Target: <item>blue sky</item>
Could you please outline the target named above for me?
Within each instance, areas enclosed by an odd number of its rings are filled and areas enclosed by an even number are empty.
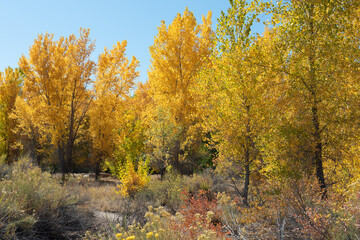
[[[127,51],[127,57],[135,56],[140,62],[140,81],[146,81],[148,68],[150,63],[149,46],[151,46],[161,20],[165,20],[166,24],[170,24],[178,12],[182,13],[187,6],[191,10],[199,22],[201,22],[201,16],[206,14],[210,9],[213,14],[213,25],[215,30],[216,22],[222,9],[225,13],[230,4],[227,0],[121,0],[86,0],[62,0],[57,1],[23,0],[0,0],[0,71],[4,71],[6,66],[17,67],[18,60],[23,53],[27,57],[29,48],[39,33],[54,33],[56,39],[61,36],[67,36],[74,33],[78,35],[80,27],[91,29],[90,34],[91,39],[95,40],[96,48],[92,55],[92,60],[97,60],[99,53],[103,51],[104,47],[110,48],[118,41],[127,40],[128,44]]]

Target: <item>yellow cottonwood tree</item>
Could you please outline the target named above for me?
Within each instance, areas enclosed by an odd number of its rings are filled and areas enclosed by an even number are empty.
[[[358,158],[350,153],[350,149],[358,145],[358,116],[357,111],[354,107],[358,105],[358,83],[360,74],[359,69],[359,40],[358,29],[355,25],[359,17],[357,13],[360,5],[359,1],[334,1],[320,0],[298,1],[294,0],[277,5],[272,8],[273,17],[271,22],[276,33],[273,41],[283,46],[285,55],[283,65],[272,65],[271,68],[283,73],[283,82],[286,86],[283,96],[284,100],[280,110],[282,114],[279,119],[279,132],[284,141],[283,146],[292,151],[287,151],[285,158],[295,160],[301,164],[296,164],[315,173],[325,194],[327,187],[326,179],[331,184],[349,181],[358,170]]]
[[[146,107],[150,104],[151,100],[148,93],[148,84],[142,84],[140,81],[136,90],[133,96],[125,99],[123,103],[122,115],[117,119],[119,126],[116,137],[116,145],[114,157],[106,160],[106,165],[114,175],[118,177],[122,184],[118,186],[120,189],[119,193],[125,196],[133,196],[133,194],[140,190],[148,184],[150,179],[149,174],[148,161],[145,154],[145,144],[146,140],[145,131],[147,127],[146,122],[142,121]]]
[[[211,53],[212,47],[211,12],[202,18],[202,24],[198,24],[193,14],[186,8],[183,15],[178,14],[170,25],[166,25],[164,20],[158,28],[158,33],[154,40],[154,44],[150,47],[151,63],[150,69],[148,73],[148,80],[153,101],[152,107],[148,108],[150,112],[156,113],[158,108],[165,109],[169,109],[171,119],[178,128],[183,130],[179,134],[179,139],[175,142],[173,163],[178,167],[181,158],[185,158],[187,145],[191,145],[195,140],[188,138],[194,134],[189,132],[190,128],[197,121],[194,117],[195,111],[194,100],[190,91],[196,83],[196,74]]]
[[[261,137],[270,125],[269,109],[275,97],[268,91],[275,82],[276,78],[271,79],[271,73],[258,64],[260,58],[267,53],[263,39],[257,38],[251,34],[251,28],[257,15],[252,13],[253,7],[244,0],[233,0],[226,14],[224,12],[219,19],[216,37],[216,47],[210,65],[204,68],[199,76],[199,87],[195,89],[199,96],[198,106],[203,113],[205,130],[211,134],[211,142],[218,152],[216,160],[217,169],[230,175],[236,185],[236,176],[242,176],[244,189],[238,191],[243,199],[243,204],[248,205],[249,190],[251,177],[254,172],[259,172],[262,164],[262,158],[260,149]]]
[[[125,41],[119,42],[110,50],[107,49],[99,56],[96,73],[96,80],[94,83],[94,94],[95,98],[89,111],[90,121],[90,130],[93,141],[93,147],[96,152],[96,157],[97,167],[96,176],[98,176],[100,168],[100,164],[104,157],[108,157],[114,154],[117,134],[117,131],[120,127],[122,123],[121,119],[123,114],[125,114],[123,103],[125,99],[134,85],[134,80],[139,76],[139,72],[135,69],[139,66],[139,61],[134,57],[129,61],[125,54],[127,43],[128,42]]]
[[[14,110],[16,98],[20,95],[21,91],[22,83],[22,72],[18,69],[13,69],[9,67],[5,69],[5,74],[0,72],[0,154],[5,154],[6,162],[10,162],[14,156],[14,152],[11,149],[11,145],[15,143],[16,139],[16,135],[14,132],[16,123],[14,119],[10,118],[12,111]]]
[[[148,93],[148,85],[139,82],[136,90],[134,96],[126,98],[123,104],[121,116],[117,119],[119,126],[116,137],[116,146],[114,156],[113,158],[106,161],[106,165],[114,175],[120,176],[128,166],[126,166],[130,161],[132,165],[136,170],[144,162],[145,154],[145,143],[146,139],[145,132],[147,128],[146,122],[143,119],[143,115],[147,107],[151,100]]]
[[[73,159],[72,159],[74,145],[77,138],[79,129],[83,121],[90,104],[92,98],[89,88],[92,82],[91,77],[94,71],[95,63],[89,59],[94,47],[94,43],[89,39],[89,29],[80,29],[80,36],[71,35],[66,38],[62,37],[58,40],[54,40],[51,34],[41,34],[34,42],[29,51],[29,57],[22,56],[19,61],[19,65],[25,75],[24,79],[23,98],[19,98],[16,105],[15,118],[24,129],[25,132],[29,132],[30,125],[40,134],[40,141],[45,142],[50,141],[57,151],[64,178],[70,170]],[[32,122],[29,126],[28,121]]]

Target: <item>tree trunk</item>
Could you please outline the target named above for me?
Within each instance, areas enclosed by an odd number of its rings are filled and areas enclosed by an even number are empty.
[[[174,153],[175,151],[174,158],[174,162],[176,170],[180,172],[180,173],[182,172],[180,168],[179,160],[181,152],[180,149],[181,145],[180,147],[180,140],[176,140],[175,142],[175,146]]]
[[[161,181],[165,179],[166,169],[166,167],[162,167],[160,170]]]
[[[315,104],[312,108],[312,120],[314,128],[314,143],[315,147],[314,154],[314,162],[316,169],[316,175],[319,181],[321,189],[322,189],[323,193],[323,197],[326,197],[327,192],[326,189],[326,185],[324,176],[323,165],[323,147],[321,137],[320,126],[318,116],[318,110],[316,105]]]
[[[71,103],[71,111],[69,127],[69,132],[66,147],[66,163],[67,171],[70,171],[71,163],[72,165],[73,149],[75,139],[74,132],[74,119],[75,115],[74,111],[73,100]]]
[[[95,172],[95,181],[98,181],[100,177],[100,171],[101,159],[103,158],[99,157],[100,158],[96,159]]]
[[[64,183],[66,179],[66,175],[68,172],[68,170],[65,159],[63,147],[61,143],[59,143],[58,146],[58,155],[60,162],[62,174],[62,183]]]
[[[244,157],[247,158],[245,165],[245,177],[243,193],[243,204],[246,206],[248,206],[248,195],[249,191],[250,175],[250,169],[249,158],[249,154],[247,150]]]
[[[314,147],[315,147],[314,151],[314,155],[313,164],[315,164],[316,171],[316,175],[320,184],[320,186],[323,192],[323,197],[326,197],[327,192],[326,189],[323,167],[323,142],[322,144],[320,125],[318,109],[318,94],[316,90],[317,86],[316,80],[317,78],[316,74],[315,61],[315,50],[314,43],[316,38],[315,34],[314,25],[313,13],[315,5],[311,4],[309,13],[310,41],[310,46],[308,58],[309,62],[309,66],[310,88],[309,90],[313,98],[313,103],[311,109],[312,113],[312,123],[314,130],[313,135]]]
[[[69,138],[67,144],[66,149],[65,162],[66,169],[66,173],[69,173],[71,169],[72,160],[73,156],[73,148],[74,142],[72,138],[70,140]]]
[[[7,133],[5,133],[5,138],[4,137],[5,147],[5,162],[9,164],[11,162],[10,155],[9,139],[7,137],[9,136],[6,136]]]
[[[247,118],[246,127],[245,146],[245,151],[244,155],[245,161],[245,167],[244,165],[245,171],[245,178],[243,192],[243,204],[246,206],[248,206],[249,185],[250,183],[250,149],[252,146],[251,142],[251,138],[250,133],[251,135],[250,120],[250,106],[248,105],[246,105]]]
[[[280,212],[278,220],[279,224],[279,240],[284,240],[285,238],[285,229],[286,219],[285,215],[282,219],[281,217],[281,213]]]

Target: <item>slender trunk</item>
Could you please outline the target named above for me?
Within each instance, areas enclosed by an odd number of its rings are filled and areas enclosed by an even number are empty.
[[[10,163],[11,162],[10,143],[10,131],[9,120],[7,116],[5,114],[5,132],[4,136],[5,148],[5,161],[6,163]]]
[[[7,137],[6,135],[4,140],[5,142],[5,161],[6,163],[10,163],[11,162],[10,158],[10,154],[9,139]]]
[[[37,150],[40,144],[39,145],[37,138],[38,140],[37,135],[33,127],[34,126],[30,126],[31,132],[31,136],[29,140],[30,142],[30,157],[32,160],[36,160],[36,161],[39,167],[42,159],[40,155]]]
[[[180,157],[179,155],[181,154],[180,147],[180,140],[177,140],[175,143],[175,155],[174,157],[175,167],[177,171],[181,172],[180,169],[181,171],[179,164],[179,157]]]
[[[251,142],[251,138],[250,133],[251,135],[250,120],[250,115],[249,117],[250,111],[250,106],[248,105],[246,105],[247,118],[246,127],[245,146],[245,151],[244,155],[245,161],[245,167],[244,165],[245,171],[245,178],[243,192],[243,204],[246,206],[248,206],[249,185],[250,183],[250,149],[252,145]]]
[[[286,217],[281,218],[281,214],[278,215],[280,215],[278,220],[279,220],[280,225],[279,228],[279,240],[284,240],[285,238],[285,231]]]
[[[58,155],[60,162],[62,174],[62,183],[64,183],[66,179],[66,175],[68,172],[65,159],[64,154],[64,152],[63,147],[61,143],[59,143],[58,146]]]
[[[71,169],[72,160],[73,156],[73,147],[74,143],[73,139],[68,139],[67,145],[66,148],[65,158],[64,161],[65,159],[66,170],[67,172],[65,173],[69,173]]]
[[[320,123],[318,109],[318,96],[316,91],[317,87],[316,80],[317,79],[316,75],[315,58],[316,60],[315,54],[316,50],[314,46],[315,38],[316,38],[315,33],[313,15],[314,7],[313,3],[310,7],[309,15],[310,19],[309,23],[310,31],[310,49],[308,58],[309,62],[310,88],[311,93],[313,97],[313,103],[311,108],[312,114],[312,123],[314,130],[313,134],[314,142],[314,159],[313,161],[315,165],[316,171],[316,175],[320,184],[320,186],[323,192],[323,197],[326,197],[326,185],[324,176],[323,163],[323,145],[321,136]]]
[[[247,150],[244,157],[247,158],[245,165],[245,177],[243,193],[243,204],[246,206],[248,206],[248,195],[249,191],[250,177],[250,169],[249,158],[249,154]]]
[[[314,142],[315,146],[314,157],[314,162],[316,169],[316,175],[319,181],[320,185],[320,186],[323,192],[323,196],[326,197],[326,185],[324,176],[323,165],[323,147],[321,137],[320,126],[318,116],[318,110],[316,105],[315,104],[312,108],[312,119],[314,130]]]
[[[66,162],[67,170],[69,171],[72,163],[73,151],[74,142],[75,138],[74,133],[74,119],[75,115],[74,110],[75,112],[73,105],[73,100],[71,103],[71,111],[69,127],[69,131],[66,148]]]
[[[30,148],[30,158],[33,159],[37,159],[36,148],[36,141],[33,137],[30,141],[31,141]]]
[[[100,167],[102,158],[101,156],[97,159],[96,159],[95,174],[95,181],[98,181],[100,177]]]
[[[164,166],[165,167],[160,167],[159,174],[160,172],[161,180],[163,180],[165,179],[166,170],[166,167]],[[165,159],[162,160],[164,164],[166,161]]]

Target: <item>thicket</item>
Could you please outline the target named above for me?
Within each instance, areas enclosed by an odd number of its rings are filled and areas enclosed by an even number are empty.
[[[347,191],[342,194],[335,192],[329,191],[325,200],[316,177],[265,182],[256,188],[252,186],[250,190],[251,194],[251,203],[248,207],[244,205],[241,197],[234,188],[230,179],[225,179],[214,172],[209,170],[192,176],[183,176],[174,173],[165,175],[164,180],[152,179],[148,187],[137,193],[132,197],[121,198],[122,207],[117,209],[118,218],[110,220],[95,231],[89,232],[85,235],[85,239],[208,239],[357,239],[360,235],[359,222],[359,183],[347,185]]]

